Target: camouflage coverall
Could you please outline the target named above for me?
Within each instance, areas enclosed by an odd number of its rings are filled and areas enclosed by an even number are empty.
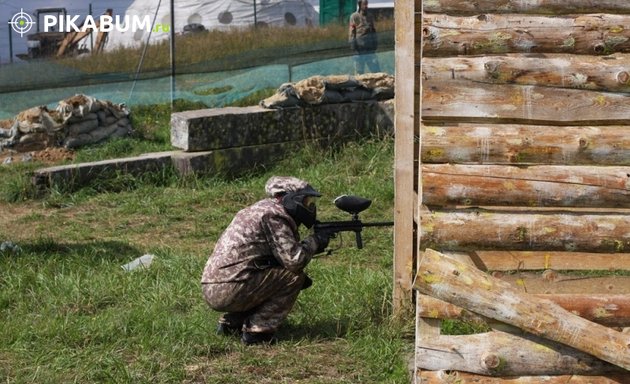
[[[204,296],[209,306],[215,310],[225,312],[219,321],[232,328],[241,327],[244,332],[260,332],[273,333],[287,317],[295,302],[307,278],[303,270],[310,261],[317,248],[317,243],[308,237],[300,243],[298,228],[294,220],[286,211],[281,203],[275,198],[266,198],[238,212],[231,223],[219,239],[211,256],[205,266],[201,282]]]

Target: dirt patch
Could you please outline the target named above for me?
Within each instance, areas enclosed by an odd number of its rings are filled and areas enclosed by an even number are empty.
[[[37,160],[47,164],[72,159],[74,156],[70,150],[115,138],[127,136],[132,132],[132,128],[128,108],[122,104],[115,104],[106,100],[101,100],[85,95],[76,95],[67,99],[59,101],[57,107],[50,109],[45,106],[41,106],[30,108],[19,113],[12,119],[0,120],[0,163],[5,164]]]
[[[75,157],[75,152],[66,148],[58,147],[48,147],[42,150],[26,152],[19,152],[11,150],[7,150],[0,152],[0,164],[6,164],[4,165],[15,163],[35,161],[49,165],[61,163],[65,161],[72,161]]]
[[[33,159],[39,161],[46,163],[56,163],[64,161],[69,161],[74,160],[75,152],[64,148],[47,148],[41,151],[33,152]]]
[[[273,346],[254,346],[245,350],[240,349],[216,351],[208,358],[200,357],[195,361],[185,367],[187,378],[182,382],[188,384],[223,382],[255,382],[259,384],[294,383],[309,383],[334,384],[355,383],[368,375],[364,367],[357,363],[345,341],[339,340],[323,340],[309,344],[289,342],[281,342]],[[241,343],[237,339],[234,343]]]

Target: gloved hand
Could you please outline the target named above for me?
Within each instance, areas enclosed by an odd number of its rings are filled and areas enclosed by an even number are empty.
[[[331,238],[335,235],[333,232],[325,231],[318,231],[320,232],[315,232],[312,236],[317,246],[315,253],[316,254],[318,254],[324,252],[326,248],[329,244]]]

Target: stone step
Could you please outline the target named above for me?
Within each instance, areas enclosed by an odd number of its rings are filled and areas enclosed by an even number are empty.
[[[161,152],[144,154],[136,157],[132,157],[112,159],[94,162],[89,162],[56,166],[38,169],[33,172],[32,178],[32,182],[36,187],[38,191],[43,191],[55,185],[60,186],[64,189],[72,190],[88,184],[95,179],[104,179],[113,178],[121,174],[129,174],[135,176],[140,176],[148,172],[153,172],[162,170],[167,166],[171,166],[173,151],[168,152]]]

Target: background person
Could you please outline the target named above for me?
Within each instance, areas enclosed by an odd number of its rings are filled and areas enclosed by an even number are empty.
[[[313,234],[300,241],[298,228],[301,223],[308,228],[312,227],[316,220],[315,198],[322,196],[307,182],[294,177],[273,176],[266,182],[265,191],[269,197],[239,211],[219,239],[204,269],[201,281],[204,298],[211,308],[225,313],[220,317],[217,332],[221,334],[241,335],[242,342],[246,344],[270,343],[275,341],[275,333],[292,308],[301,290],[309,287],[313,283],[303,270],[309,263],[314,255],[324,251],[330,241],[330,234],[323,233]]]
[[[368,13],[368,0],[358,0],[358,10],[350,16],[349,25],[349,40],[352,50],[356,52],[353,58],[355,66],[355,74],[360,74],[365,73],[366,66],[370,72],[380,72],[380,67],[375,52],[378,45],[378,40],[374,24],[374,19],[372,15]]]

